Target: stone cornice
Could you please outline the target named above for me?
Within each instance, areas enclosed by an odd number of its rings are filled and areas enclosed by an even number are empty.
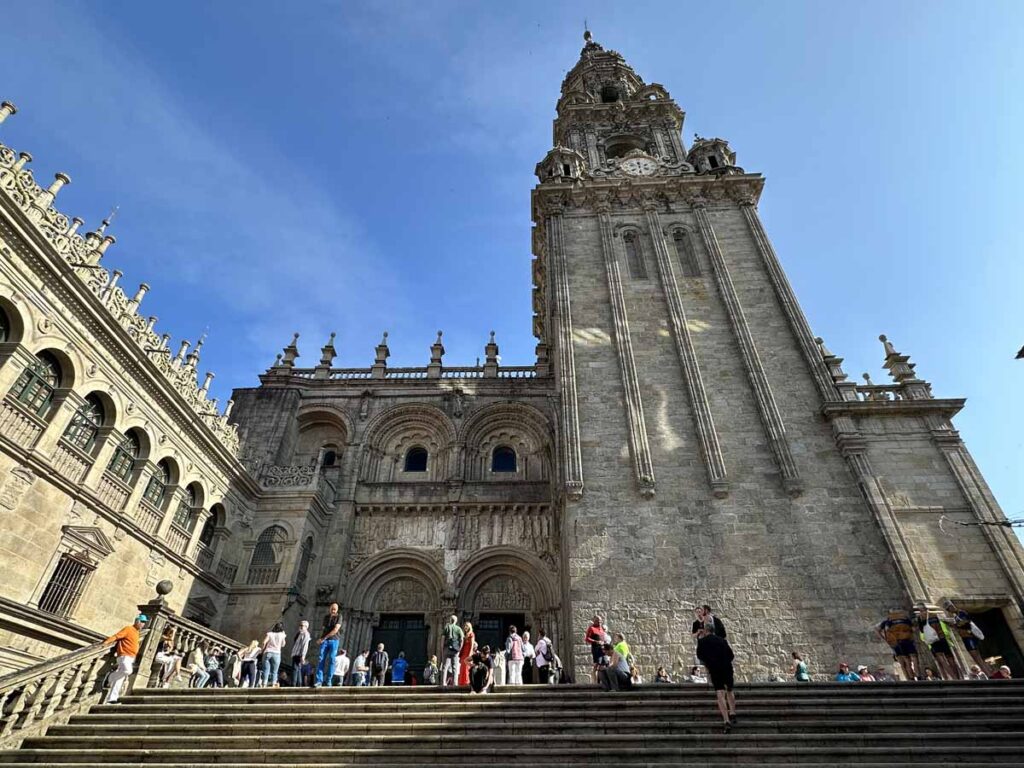
[[[738,173],[724,176],[696,175],[657,177],[659,176],[587,181],[573,184],[539,184],[532,191],[532,213],[534,222],[540,223],[546,216],[557,213],[570,215],[578,211],[589,214],[606,207],[612,212],[641,208],[646,204],[660,204],[683,203],[692,207],[714,208],[719,206],[756,205],[764,186],[764,177],[759,174]]]
[[[910,415],[938,415],[949,420],[960,411],[966,402],[965,397],[956,399],[939,399],[864,401],[843,401],[827,402],[822,405],[821,412],[828,419],[844,416],[856,417]]]

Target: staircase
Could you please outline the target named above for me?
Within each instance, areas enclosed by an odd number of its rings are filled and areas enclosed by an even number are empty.
[[[1024,766],[1024,681],[882,684],[749,684],[737,689],[739,722],[730,734],[723,734],[712,691],[706,686],[646,686],[630,692],[606,693],[589,686],[503,688],[485,697],[422,686],[410,688],[139,690],[115,706],[97,705],[63,725],[51,726],[45,736],[26,739],[19,750],[0,752],[0,765],[100,766],[121,763],[156,763],[166,766],[373,766],[485,765],[498,767],[635,766],[757,764],[815,766]]]

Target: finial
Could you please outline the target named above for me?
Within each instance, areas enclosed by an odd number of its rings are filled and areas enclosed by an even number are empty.
[[[331,332],[328,342],[322,348],[322,355],[318,366],[316,367],[315,378],[325,379],[329,377],[330,368],[337,354],[334,345],[334,341],[336,337],[336,332]]]
[[[234,400],[230,398],[227,402],[223,415],[223,418],[227,419],[230,415],[232,411],[234,404]]]
[[[884,350],[887,357],[900,354],[895,350],[893,345],[887,338],[886,334],[881,334],[878,338],[883,344]]]
[[[495,335],[496,335],[494,330],[490,330],[490,343],[495,343]]]
[[[110,225],[119,209],[119,206],[115,205],[106,218],[102,220],[100,227],[97,230],[97,234],[102,235],[104,234],[108,226]]]
[[[158,320],[158,316],[149,316],[147,326],[146,328],[147,332],[153,332],[154,326]]]
[[[180,364],[184,360],[186,351],[190,345],[190,342],[187,340],[182,340],[179,350],[173,361],[175,363]]]
[[[863,372],[862,377],[865,381],[867,386],[874,386],[874,385],[868,372]]]
[[[139,287],[136,293],[133,297],[131,301],[138,305],[142,300],[146,294],[150,289],[149,285],[143,282],[144,283],[140,283]]]
[[[386,346],[388,337],[388,332],[386,330],[383,332],[381,344]]]
[[[442,337],[443,333],[440,329],[437,332],[437,338],[436,343],[441,343],[442,341]]]
[[[204,394],[209,392],[210,385],[215,376],[214,372],[206,372],[205,376],[205,380],[201,388],[201,390]]]
[[[19,172],[26,164],[32,161],[32,157],[30,153],[23,151],[19,153],[17,161],[13,165],[12,169],[15,173]]]
[[[822,357],[831,357],[832,354],[827,348],[822,337],[816,337],[815,342],[817,345],[820,353]]]
[[[280,365],[286,368],[290,368],[294,367],[294,362],[296,358],[300,356],[297,346],[297,341],[300,335],[298,332],[294,332],[292,340],[290,344],[284,348],[283,355],[280,360]]]
[[[194,351],[198,354],[207,339],[209,330],[209,326],[207,326],[197,341],[196,346]]]
[[[75,235],[77,231],[84,223],[82,219],[76,216],[71,219],[68,230],[65,234],[69,238]]]
[[[17,113],[17,109],[14,104],[8,101],[0,102],[0,123],[2,123],[9,117]]]

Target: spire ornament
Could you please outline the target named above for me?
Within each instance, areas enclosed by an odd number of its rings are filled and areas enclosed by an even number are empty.
[[[371,368],[371,378],[378,378],[382,379],[386,377],[387,358],[391,355],[388,344],[388,332],[384,330],[381,342],[375,347],[375,360]]]
[[[330,371],[333,361],[337,354],[334,345],[334,341],[336,337],[336,332],[331,332],[328,342],[322,348],[322,353],[320,361],[314,370],[314,379],[328,379],[330,376]]]
[[[884,333],[877,338],[882,342],[885,355],[884,366],[888,371],[892,379],[902,386],[904,398],[913,400],[932,399],[931,387],[929,383],[917,377],[915,371],[916,365],[910,361],[910,357],[899,353]]]

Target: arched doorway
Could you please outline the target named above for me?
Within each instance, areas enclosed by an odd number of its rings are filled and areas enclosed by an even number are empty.
[[[409,548],[395,548],[367,560],[358,567],[350,579],[343,620],[342,645],[353,657],[361,651],[374,648],[381,641],[393,660],[403,650],[409,663],[409,671],[421,678],[424,665],[431,654],[436,653],[437,633],[442,623],[441,597],[444,592],[445,579],[438,563],[422,551]]]
[[[473,622],[478,644],[503,647],[510,625],[515,625],[519,631],[528,629],[534,642],[538,636],[538,630],[542,629],[551,637],[556,649],[560,649],[560,630],[558,618],[560,607],[555,575],[549,565],[531,553],[511,546],[496,546],[480,550],[458,568],[455,575],[458,598],[458,614]],[[565,650],[565,659],[571,656],[568,646]]]

